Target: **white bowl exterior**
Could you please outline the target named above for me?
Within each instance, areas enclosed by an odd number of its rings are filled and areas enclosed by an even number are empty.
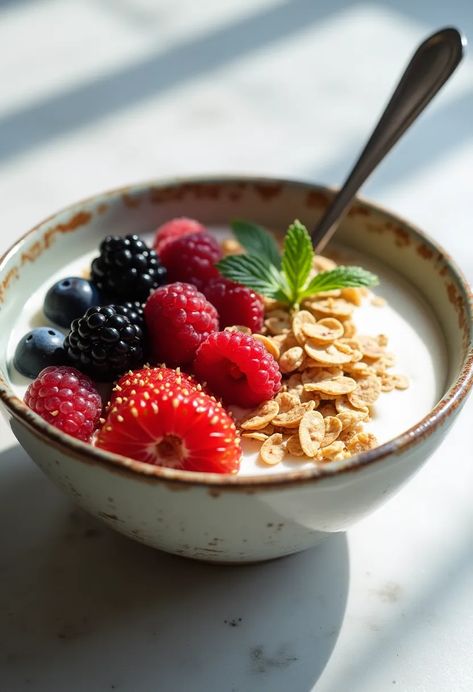
[[[15,418],[11,420],[12,430],[22,446],[48,477],[84,509],[125,535],[156,548],[191,558],[215,562],[251,562],[270,559],[303,550],[315,545],[331,533],[343,530],[376,508],[401,487],[421,466],[443,438],[447,429],[440,428],[411,449],[359,469],[314,481],[263,488],[224,488],[168,482],[146,477],[98,462],[84,462],[46,443]]]

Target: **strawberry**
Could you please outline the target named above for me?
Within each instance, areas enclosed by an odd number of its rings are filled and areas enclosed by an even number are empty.
[[[170,384],[166,385],[168,382],[177,384],[192,390],[197,388],[202,391],[201,386],[192,376],[182,372],[178,369],[173,369],[165,367],[145,367],[137,370],[130,371],[122,376],[116,383],[112,391],[110,401],[108,405],[108,410],[130,397],[136,395],[137,391],[146,386],[153,388],[162,384],[168,386],[173,386]]]
[[[215,399],[197,390],[192,391],[184,385],[168,379],[165,384],[152,386],[150,382],[136,390],[136,394],[116,405],[111,409],[97,437],[96,444],[100,448],[150,464],[192,471],[234,474],[238,471],[241,453],[239,437],[232,418]]]

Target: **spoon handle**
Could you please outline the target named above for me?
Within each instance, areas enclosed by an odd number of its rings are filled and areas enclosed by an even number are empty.
[[[420,44],[410,61],[370,138],[342,187],[311,234],[314,247],[318,253],[324,248],[336,230],[336,224],[347,209],[356,193],[374,169],[423,110],[448,79],[462,59],[467,40],[454,28],[444,28],[430,36]]]

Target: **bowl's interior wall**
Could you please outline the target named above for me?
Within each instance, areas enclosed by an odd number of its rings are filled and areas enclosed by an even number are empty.
[[[471,338],[471,307],[467,296],[443,257],[429,241],[420,237],[407,226],[398,223],[394,224],[383,213],[372,211],[369,221],[363,217],[348,218],[341,227],[338,236],[339,241],[347,245],[351,245],[362,252],[380,259],[408,281],[422,296],[439,326],[445,340],[448,363],[445,369],[448,375],[445,384],[447,390],[457,377],[468,355],[468,342]]]
[[[309,185],[263,181],[228,180],[174,184],[164,187],[137,186],[127,191],[109,194],[75,206],[41,225],[29,236],[24,245],[4,258],[0,271],[0,318],[3,326],[0,330],[0,367],[6,377],[5,359],[9,328],[34,288],[47,280],[52,273],[75,258],[97,248],[99,240],[108,234],[143,233],[150,232],[163,221],[176,216],[191,216],[209,224],[226,224],[234,218],[248,218],[281,232],[297,217],[310,228],[315,224],[328,202],[330,195],[326,190]],[[357,204],[341,226],[337,235],[338,240],[379,259],[401,274],[417,288],[435,313],[446,339],[449,357],[449,384],[458,373],[466,356],[468,332],[472,321],[468,301],[455,275],[436,250],[406,224],[365,204]]]

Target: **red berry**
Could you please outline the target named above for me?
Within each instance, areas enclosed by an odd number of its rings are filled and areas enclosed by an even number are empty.
[[[80,440],[89,441],[95,428],[98,423],[102,408],[101,398],[94,384],[90,378],[74,368],[66,366],[51,366],[42,370],[37,377],[29,386],[25,395],[25,403],[49,423],[66,433]]]
[[[123,375],[117,382],[113,388],[108,408],[111,409],[116,403],[120,403],[126,399],[136,395],[137,391],[145,387],[151,388],[162,385],[172,386],[176,383],[187,389],[192,390],[198,388],[202,390],[201,386],[192,376],[174,369],[163,367],[146,367]]]
[[[175,366],[188,364],[193,360],[196,350],[205,338],[212,332],[218,330],[218,315],[216,310],[194,286],[184,283],[174,283],[159,288],[151,294],[145,305],[144,312],[145,320],[148,332],[149,344],[153,358],[158,362],[164,362],[168,365]]]
[[[157,386],[153,389],[143,388],[136,395],[112,409],[97,436],[96,446],[146,463],[187,470],[220,473],[234,473],[238,470],[241,453],[239,438],[232,418],[215,399],[199,391],[191,391],[175,383],[172,387]]]
[[[209,390],[215,395],[221,397],[227,404],[236,404],[242,407],[252,407],[274,397],[280,388],[281,376],[278,365],[272,355],[267,352],[263,345],[251,336],[238,332],[223,331],[211,334],[201,345],[198,350],[193,365],[196,376],[207,383]]]
[[[212,279],[202,290],[206,297],[217,309],[221,328],[234,325],[241,325],[249,327],[253,332],[260,331],[263,325],[264,315],[264,307],[261,297],[251,289],[241,285],[223,277]]]
[[[212,279],[218,277],[219,273],[214,265],[221,257],[221,250],[215,238],[207,232],[199,232],[181,237],[163,247],[160,253],[160,260],[167,270],[168,282],[181,281],[195,285],[199,290]]]
[[[163,224],[156,230],[154,242],[154,247],[159,255],[161,251],[168,243],[174,242],[177,239],[186,235],[202,232],[206,230],[204,226],[198,222],[196,220],[184,217],[175,218]]]

